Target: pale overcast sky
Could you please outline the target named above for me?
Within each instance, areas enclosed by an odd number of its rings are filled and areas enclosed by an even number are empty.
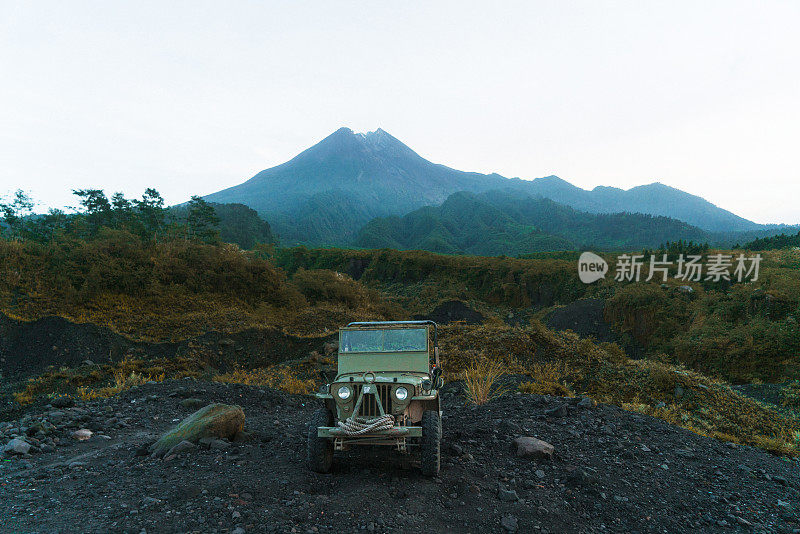
[[[432,161],[460,169],[531,178],[555,174],[585,189],[607,184],[624,188],[659,181],[698,195],[757,222],[800,222],[800,2],[676,1],[586,2],[235,2],[154,2],[0,1],[0,194],[22,187],[47,206],[74,204],[71,188],[94,187],[138,197],[146,186],[154,186],[173,204],[239,183],[261,170],[285,161],[343,125],[362,132],[383,128]]]

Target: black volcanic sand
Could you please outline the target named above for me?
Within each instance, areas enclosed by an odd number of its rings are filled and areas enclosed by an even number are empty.
[[[546,316],[546,323],[549,328],[559,331],[570,330],[584,337],[591,337],[603,342],[611,342],[618,341],[618,337],[612,331],[604,319],[604,310],[605,302],[601,299],[580,299],[563,306],[556,308]]]
[[[655,419],[607,406],[552,397],[513,394],[478,407],[464,406],[457,384],[446,387],[442,472],[438,479],[423,478],[410,458],[384,450],[370,453],[360,450],[337,457],[333,473],[322,476],[305,468],[306,421],[319,404],[315,399],[262,388],[186,380],[144,385],[111,399],[58,408],[40,406],[30,409],[22,421],[0,423],[0,445],[45,417],[58,421],[52,435],[60,439],[55,449],[0,460],[0,530],[7,532],[440,532],[608,532],[792,532],[799,528],[800,481],[796,463],[755,449],[705,438]],[[158,436],[194,410],[179,404],[185,398],[242,405],[251,439],[220,450],[198,448],[168,460],[136,455]],[[510,443],[517,435],[535,436],[555,445],[552,461],[516,458]],[[81,426],[96,431],[89,441],[78,442],[69,436]],[[549,416],[545,411],[565,406]]]
[[[249,329],[230,334],[213,331],[177,342],[152,343],[132,340],[107,328],[89,323],[78,324],[59,317],[46,317],[33,321],[19,321],[0,313],[0,376],[17,379],[37,374],[56,362],[60,366],[73,366],[81,364],[88,360],[94,363],[108,363],[118,361],[129,356],[152,358],[179,356],[188,353],[192,346],[206,348],[206,354],[215,354],[215,359],[209,363],[222,370],[237,363],[252,367],[269,365],[290,359],[303,357],[335,337],[321,338],[298,337],[286,334],[275,328]]]
[[[464,302],[457,300],[452,300],[441,303],[437,306],[427,315],[420,315],[413,317],[418,320],[432,320],[440,324],[448,324],[458,322],[465,324],[479,324],[483,322],[484,316],[479,312],[471,308]]]

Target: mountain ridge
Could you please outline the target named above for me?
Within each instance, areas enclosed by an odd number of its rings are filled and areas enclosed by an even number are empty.
[[[285,244],[344,245],[370,220],[376,217],[401,216],[424,206],[438,206],[452,194],[461,191],[480,193],[496,189],[516,191],[527,196],[548,198],[577,210],[593,213],[639,213],[674,218],[710,232],[754,231],[767,228],[723,209],[700,197],[658,182],[634,187],[626,190],[610,186],[598,186],[591,190],[585,190],[555,175],[529,179],[503,177],[496,173],[486,174],[458,170],[429,161],[383,129],[365,133],[354,133],[350,128],[342,127],[288,161],[260,172],[241,184],[205,196],[205,200],[221,203],[244,203],[270,221]],[[341,200],[331,201],[332,191]]]

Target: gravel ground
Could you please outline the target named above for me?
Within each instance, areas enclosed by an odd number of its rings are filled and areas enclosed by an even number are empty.
[[[800,532],[800,479],[796,463],[753,449],[704,438],[652,418],[585,401],[528,395],[510,395],[478,407],[464,406],[457,384],[446,387],[442,471],[439,479],[422,478],[412,458],[387,451],[353,451],[337,457],[332,474],[320,476],[305,469],[305,422],[318,405],[314,399],[261,388],[180,380],[137,387],[116,398],[68,406],[33,406],[21,420],[0,422],[0,446],[21,435],[33,446],[27,454],[6,454],[0,464],[0,530],[7,532],[457,532]],[[221,401],[242,406],[247,417],[245,441],[196,448],[168,460],[145,456],[145,447],[166,430],[204,404]],[[517,436],[535,436],[555,446],[554,458],[534,460],[516,457],[510,442]],[[84,427],[95,432],[88,440],[78,442],[71,433]]]

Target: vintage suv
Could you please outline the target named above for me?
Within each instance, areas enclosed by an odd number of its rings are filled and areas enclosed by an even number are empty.
[[[388,445],[403,453],[418,452],[422,473],[430,477],[439,473],[440,464],[441,412],[439,389],[444,385],[439,365],[438,330],[434,321],[393,321],[389,322],[354,322],[340,329],[337,376],[333,382],[322,387],[316,397],[323,400],[325,406],[315,413],[309,424],[307,451],[308,467],[323,474],[330,471],[335,451],[344,450],[356,445]]]

